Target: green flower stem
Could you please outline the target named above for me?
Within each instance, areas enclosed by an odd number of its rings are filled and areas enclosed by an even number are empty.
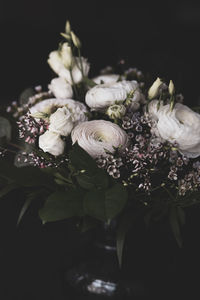
[[[72,83],[74,90],[76,98],[78,97],[78,93],[74,80],[72,73],[72,69],[70,66],[70,69],[69,69],[72,82]]]
[[[84,78],[83,66],[81,56],[80,48],[78,48],[78,55],[80,63],[82,76]]]

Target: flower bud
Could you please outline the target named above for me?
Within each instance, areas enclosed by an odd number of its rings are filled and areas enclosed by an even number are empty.
[[[120,119],[125,115],[126,111],[126,109],[124,105],[118,105],[116,104],[111,106],[107,109],[106,114],[112,119]]]
[[[65,27],[65,32],[68,34],[72,33],[71,32],[71,28],[70,23],[71,22],[67,21]]]
[[[148,97],[150,100],[154,98],[158,95],[159,89],[159,88],[163,82],[162,82],[160,78],[158,77],[154,82],[148,91]]]
[[[173,95],[175,91],[175,87],[173,82],[174,81],[170,80],[169,87],[168,86],[169,94],[172,96]]]
[[[71,31],[71,35],[74,46],[78,48],[81,48],[81,43],[78,37],[77,37],[73,31]]]
[[[64,65],[67,69],[70,69],[72,66],[73,61],[73,57],[71,48],[68,43],[63,43],[60,53],[62,61]]]

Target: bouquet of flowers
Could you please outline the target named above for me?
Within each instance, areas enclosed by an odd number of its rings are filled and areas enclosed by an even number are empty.
[[[39,86],[27,89],[21,94],[18,102],[12,102],[7,108],[1,107],[0,128],[0,198],[13,190],[20,189],[25,190],[26,200],[19,215],[18,224],[34,199],[42,199],[38,214],[43,223],[57,221],[73,217],[81,229],[85,230],[102,222],[110,223],[116,217],[118,226],[117,241],[118,256],[120,261],[127,227],[137,218],[144,218],[145,222],[169,215],[169,222],[177,242],[181,246],[181,226],[185,220],[184,209],[199,202],[200,186],[200,114],[183,104],[183,96],[176,93],[172,79],[168,84],[158,77],[151,85],[140,70],[136,68],[123,69],[123,62],[119,71],[109,66],[104,69],[93,79],[88,77],[90,66],[87,59],[81,56],[81,42],[72,30],[69,22],[66,22],[65,32],[61,34],[63,39],[57,50],[50,53],[48,60],[49,65],[58,76],[52,79],[46,90]]]

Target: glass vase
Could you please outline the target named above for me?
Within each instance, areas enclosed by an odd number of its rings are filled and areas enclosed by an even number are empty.
[[[86,259],[79,262],[65,273],[65,281],[66,299],[86,299],[90,300],[99,299],[145,299],[148,295],[148,290],[141,275],[138,271],[139,267],[133,268],[132,267],[128,268],[126,263],[120,268],[117,256],[116,241],[116,220],[114,220],[109,224],[103,223],[101,227],[96,230],[94,239],[92,243]]]

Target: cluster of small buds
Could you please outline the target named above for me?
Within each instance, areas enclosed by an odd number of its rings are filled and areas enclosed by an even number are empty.
[[[98,157],[97,160],[97,164],[99,168],[105,168],[109,175],[116,179],[120,178],[120,168],[123,164],[122,159],[121,157],[114,157],[114,155],[111,155],[111,154],[105,157],[103,156]]]
[[[186,174],[184,178],[179,180],[178,183],[178,187],[179,195],[184,197],[187,192],[193,192],[199,190],[200,186],[200,176],[198,172],[190,171],[187,175]]]
[[[1,158],[5,157],[6,153],[7,153],[7,149],[1,148],[0,146],[0,156]]]
[[[52,95],[51,91],[43,92],[42,91],[42,87],[40,86],[36,86],[34,89],[36,94],[32,96],[29,97],[27,103],[23,104],[24,105],[19,105],[17,101],[13,101],[10,106],[8,106],[6,110],[7,112],[12,114],[14,118],[20,118],[26,113],[27,113],[30,107],[43,100],[46,99],[50,98]]]
[[[126,130],[128,130],[132,129],[131,132],[136,132],[149,131],[149,129],[151,125],[151,123],[147,116],[143,115],[142,116],[140,112],[131,113],[133,112],[129,111],[129,107],[127,107],[127,112],[123,119],[122,120],[122,128]],[[128,133],[130,132],[129,130]]]
[[[25,106],[27,109],[32,106],[41,101],[42,100],[44,100],[50,98],[52,96],[52,92],[50,91],[45,92],[39,91],[41,92],[37,93],[34,95],[30,97],[29,98],[28,102]]]
[[[39,135],[43,134],[48,128],[49,125],[48,122],[42,119],[36,121],[30,114],[29,112],[22,117],[20,121],[17,122],[19,130],[19,138],[24,139],[26,140],[24,141],[30,144],[34,144],[36,141]]]
[[[178,168],[174,166],[171,166],[170,169],[170,173],[169,171],[168,178],[171,180],[176,181],[178,178],[178,173],[177,175]]]
[[[56,159],[52,156],[49,155],[48,159],[44,158],[44,157],[39,155],[34,152],[29,153],[25,152],[21,152],[18,156],[17,160],[19,164],[20,163],[30,165],[35,167],[44,168],[50,167],[57,168],[61,166],[61,165],[65,163],[66,164],[69,160],[66,156],[62,156],[62,158]]]
[[[184,96],[180,93],[181,94],[176,94],[175,98],[176,96],[176,101],[175,102],[179,103],[183,103],[184,99]]]
[[[109,66],[107,66],[101,70],[100,73],[102,75],[112,74],[114,72],[113,67]]]
[[[124,76],[125,76],[127,80],[133,80],[142,81],[144,79],[144,75],[143,75],[142,71],[141,71],[136,68],[130,68],[126,70],[125,69]]]

